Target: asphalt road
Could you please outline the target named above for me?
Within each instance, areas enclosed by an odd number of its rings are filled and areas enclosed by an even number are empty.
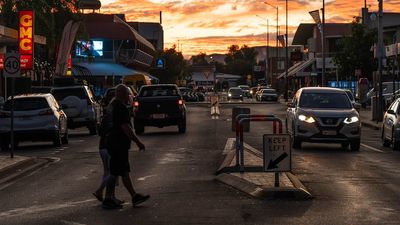
[[[302,150],[293,150],[293,171],[316,198],[308,201],[297,201],[289,199],[271,200],[257,200],[215,181],[214,174],[222,159],[221,155],[227,138],[234,137],[234,133],[230,130],[232,105],[222,105],[220,118],[212,119],[206,105],[190,105],[188,107],[188,129],[186,134],[178,134],[176,127],[146,129],[145,134],[140,137],[147,146],[147,152],[138,152],[136,146],[132,146],[130,155],[135,187],[139,192],[151,194],[151,199],[139,207],[132,208],[129,196],[121,184],[117,190],[117,196],[128,202],[122,210],[107,211],[102,209],[100,203],[91,196],[100,181],[101,167],[97,146],[98,137],[88,135],[85,129],[72,132],[69,145],[61,148],[54,148],[49,144],[39,144],[23,143],[15,154],[55,158],[55,162],[6,186],[0,186],[0,224],[13,224],[84,225],[152,224],[320,224],[400,224],[400,172],[399,168],[400,152],[394,152],[390,149],[381,147],[378,131],[363,128],[361,149],[358,153],[343,149],[338,145],[304,144]],[[271,133],[271,124],[259,122],[251,125],[251,132],[245,135],[245,141],[257,149],[262,149],[262,134]],[[277,102],[272,104],[240,105],[251,108],[252,113],[275,114],[284,118],[285,107]]]

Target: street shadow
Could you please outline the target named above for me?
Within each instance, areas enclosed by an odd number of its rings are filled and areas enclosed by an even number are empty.
[[[292,148],[293,151],[302,152],[312,153],[329,154],[333,153],[342,154],[356,154],[360,152],[358,151],[351,151],[349,146],[345,148],[340,145],[342,144],[322,144],[306,143],[302,143],[302,145],[301,149],[294,149]]]

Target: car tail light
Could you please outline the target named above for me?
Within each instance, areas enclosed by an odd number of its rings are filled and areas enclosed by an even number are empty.
[[[0,112],[0,118],[6,118],[10,117],[10,113],[6,112]]]
[[[183,104],[183,100],[179,99],[178,101],[178,105],[182,106]]]
[[[134,107],[137,107],[135,108],[139,107],[139,102],[138,101],[134,101]]]
[[[48,109],[46,110],[41,111],[40,110],[39,115],[53,115],[53,113],[52,109]]]

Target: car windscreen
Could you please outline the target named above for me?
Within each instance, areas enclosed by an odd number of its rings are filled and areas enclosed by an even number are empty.
[[[53,96],[55,97],[57,101],[61,101],[65,98],[69,96],[75,96],[81,99],[86,99],[87,97],[84,88],[72,88],[68,89],[53,89],[52,92]]]
[[[37,110],[42,109],[49,108],[49,105],[46,99],[42,97],[31,97],[27,98],[15,98],[14,101],[14,110],[17,111],[22,111]],[[3,110],[7,111],[11,111],[11,100],[8,100],[5,104],[3,108]]]
[[[177,88],[173,86],[143,86],[140,91],[139,96],[142,97],[147,97],[166,96],[179,96],[179,92]]]
[[[233,94],[242,94],[242,90],[240,89],[230,89],[229,92]]]
[[[250,90],[250,88],[245,86],[243,87],[239,87],[243,90]]]
[[[335,93],[331,92],[327,93],[311,93],[303,92],[301,95],[299,105],[302,108],[322,108],[343,109],[350,109],[353,107],[352,106],[348,98],[346,93]]]
[[[272,89],[265,89],[264,91],[263,89],[263,94],[276,94],[276,91]]]

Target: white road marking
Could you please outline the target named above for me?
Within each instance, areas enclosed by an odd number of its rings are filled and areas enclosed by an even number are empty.
[[[157,175],[149,175],[147,176],[141,177],[136,180],[140,181],[144,181],[148,178],[150,178],[155,176]]]
[[[383,153],[384,151],[378,149],[362,143],[360,144],[361,146],[373,151]]]
[[[233,150],[234,146],[235,138],[228,138],[224,149],[223,154],[226,154],[232,150]]]
[[[59,221],[67,225],[85,225],[87,224],[83,224],[71,221],[61,220]]]
[[[96,199],[90,199],[86,200],[73,202],[69,202],[61,204],[57,204],[39,205],[35,205],[25,208],[18,208],[11,210],[3,212],[0,212],[0,218],[5,218],[18,216],[22,216],[28,214],[35,214],[37,213],[49,211],[63,209],[63,208],[76,207],[76,206],[85,204],[97,201]]]

